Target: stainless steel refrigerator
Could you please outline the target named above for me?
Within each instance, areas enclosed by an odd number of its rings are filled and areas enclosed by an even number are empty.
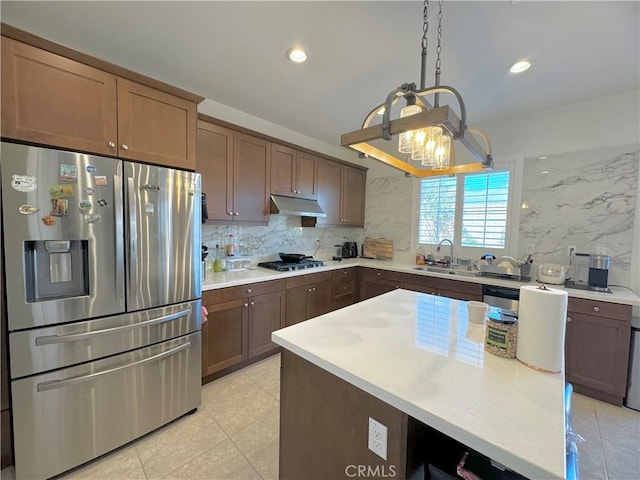
[[[200,176],[195,173],[83,154],[3,142],[0,151],[6,306],[9,335],[9,352],[16,478],[35,479],[52,477],[116,448],[200,406],[201,367],[200,274]]]

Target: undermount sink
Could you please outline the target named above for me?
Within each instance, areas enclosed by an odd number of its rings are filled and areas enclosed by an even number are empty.
[[[412,269],[416,270],[425,271],[444,274],[464,276],[475,277],[479,277],[481,272],[471,270],[451,268],[446,267],[426,266],[419,266]]]

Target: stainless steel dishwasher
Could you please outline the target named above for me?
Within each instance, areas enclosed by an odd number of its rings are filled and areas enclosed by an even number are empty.
[[[496,307],[500,309],[515,311],[517,314],[519,306],[519,294],[520,292],[518,288],[514,288],[498,286],[484,285],[483,288],[483,301],[491,307]]]
[[[632,317],[631,324],[632,331],[631,334],[631,343],[628,378],[627,391],[625,405],[629,408],[636,410],[640,410],[640,317]]]

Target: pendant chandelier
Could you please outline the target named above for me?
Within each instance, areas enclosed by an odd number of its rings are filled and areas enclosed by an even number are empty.
[[[435,83],[433,87],[425,88],[426,66],[428,40],[427,35],[429,27],[428,16],[429,0],[425,0],[423,6],[423,32],[421,46],[421,84],[419,90],[414,83],[405,83],[388,94],[384,103],[377,106],[367,115],[360,130],[343,134],[341,138],[341,145],[358,151],[360,155],[373,158],[417,177],[452,174],[492,169],[491,146],[487,136],[479,130],[468,128],[466,124],[466,108],[461,96],[454,88],[440,85],[440,64],[442,21],[442,0],[439,1],[438,23],[435,71]],[[460,142],[473,156],[477,161],[469,164],[454,165],[453,140]],[[398,136],[397,151],[404,156],[404,160],[373,146],[370,142],[381,139],[391,140],[394,135]],[[440,94],[447,94],[454,97],[459,107],[460,119],[448,105],[440,106]],[[392,106],[403,99],[407,104],[400,110],[400,118],[391,121]],[[381,110],[383,112],[381,124],[369,125]],[[483,140],[483,145],[478,142],[476,135]],[[425,97],[433,96],[432,100]]]

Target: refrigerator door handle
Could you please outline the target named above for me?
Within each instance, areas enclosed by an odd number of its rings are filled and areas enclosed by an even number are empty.
[[[37,384],[37,391],[41,392],[61,388],[93,380],[104,375],[110,374],[133,368],[140,365],[154,361],[165,359],[191,347],[191,342],[187,341],[186,343],[167,351],[135,362],[108,369],[98,372],[62,380],[55,380],[44,382]]]
[[[93,337],[121,332],[133,329],[152,325],[166,322],[187,316],[191,313],[191,309],[186,309],[174,313],[133,324],[116,327],[77,334],[63,335],[52,335],[36,337],[35,344],[38,346],[71,342],[83,340]]]
[[[128,268],[129,278],[129,282],[128,286],[129,290],[129,296],[136,296],[137,286],[137,243],[135,239],[135,235],[137,223],[137,214],[135,198],[135,192],[134,179],[130,177],[127,178],[128,198],[128,208],[129,230],[128,234],[129,254]]]
[[[114,191],[115,232],[115,258],[116,256],[115,289],[116,295],[124,306],[124,253],[123,244],[124,240],[123,227],[123,196],[121,176],[118,172],[113,179]],[[120,172],[123,164],[119,162],[118,171]]]

